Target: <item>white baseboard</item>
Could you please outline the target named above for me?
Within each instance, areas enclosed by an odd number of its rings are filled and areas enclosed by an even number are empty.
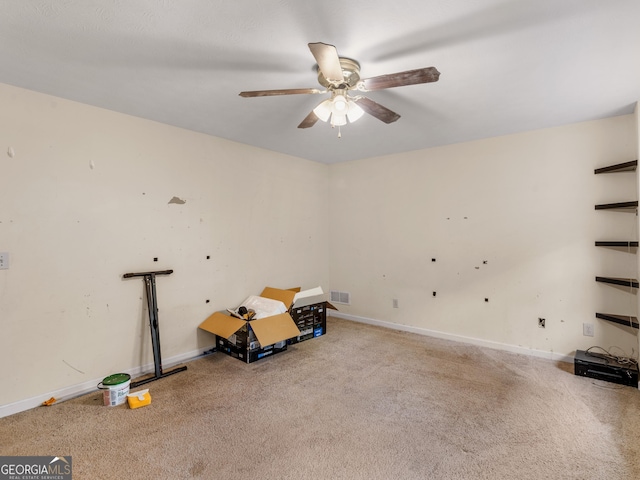
[[[45,401],[53,397],[59,402],[97,391],[97,386],[104,378],[100,378],[63,388],[55,391],[42,394],[31,398],[0,406],[0,418],[4,417],[40,406]],[[163,359],[163,371],[168,370],[173,366],[200,358],[204,353],[215,347],[211,346],[182,354],[167,359]],[[155,365],[152,363],[143,366],[128,370],[123,371],[122,373],[128,373],[133,378],[155,372]]]
[[[574,363],[574,357],[557,353],[540,350],[531,349],[513,345],[490,341],[427,329],[394,323],[371,318],[347,314],[336,311],[331,311],[330,315],[335,317],[376,326],[428,336],[448,340],[505,351],[558,361],[570,363]]]

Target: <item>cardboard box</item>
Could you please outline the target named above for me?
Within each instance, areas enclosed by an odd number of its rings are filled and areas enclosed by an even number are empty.
[[[323,290],[319,287],[304,291],[297,289],[282,290],[276,288],[266,287],[260,295],[264,297],[282,301],[288,308],[290,315],[300,331],[299,335],[291,338],[287,343],[293,344],[321,336],[326,334],[326,309],[332,309],[337,310],[337,308],[323,298]]]
[[[199,328],[217,335],[216,344],[219,351],[248,363],[253,362],[271,355],[285,351],[288,343],[296,343],[326,333],[326,308],[336,308],[317,296],[323,292],[319,287],[301,292],[299,288],[285,290],[267,286],[259,296],[282,302],[287,310],[287,312],[262,318],[248,320],[235,317],[226,312],[217,312],[213,314],[200,324]],[[292,316],[298,316],[298,310],[301,316],[309,317],[309,311],[313,312],[308,323],[311,330],[311,335],[306,332],[303,336]]]
[[[219,336],[216,336],[217,342],[217,349],[221,352],[238,359],[246,363],[252,363],[263,358],[283,352],[287,350],[287,340],[283,341],[264,347],[258,347],[250,350],[246,348],[239,347],[231,341]]]
[[[199,328],[217,335],[216,343],[218,350],[226,354],[239,359],[247,364],[274,354],[287,350],[287,340],[300,334],[299,330],[288,312],[250,320],[235,317],[226,312],[215,312],[199,325]],[[284,309],[288,309],[289,305],[296,293],[295,291],[277,291],[274,296],[260,295],[277,301],[284,297]]]
[[[289,345],[312,339],[326,334],[326,323],[327,309],[337,309],[330,303],[317,296],[305,298],[296,302],[292,307],[290,313],[300,332],[298,336],[288,340]]]
[[[216,312],[200,324],[199,328],[214,334],[218,337],[216,343],[220,351],[248,363],[252,362],[273,354],[286,350],[286,340],[300,334],[289,313],[285,313],[249,321],[232,316],[225,312]]]

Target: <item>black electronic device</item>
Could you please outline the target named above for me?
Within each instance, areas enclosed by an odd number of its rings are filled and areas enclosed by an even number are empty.
[[[614,360],[598,354],[580,350],[577,350],[574,359],[574,365],[575,375],[582,376],[638,388],[638,369],[637,365],[624,365],[620,364]]]

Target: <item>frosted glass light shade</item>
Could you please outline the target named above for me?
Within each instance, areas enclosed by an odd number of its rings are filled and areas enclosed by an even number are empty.
[[[349,107],[347,115],[349,122],[352,123],[356,121],[364,115],[364,110],[353,101],[348,101]]]
[[[343,115],[347,112],[349,107],[347,99],[342,95],[336,95],[333,100],[332,105],[332,110],[334,115]]]
[[[334,113],[333,112],[331,119],[331,124],[335,126],[342,126],[347,124],[347,116]]]
[[[320,103],[313,111],[316,116],[323,122],[327,122],[332,112],[332,102],[329,98]]]

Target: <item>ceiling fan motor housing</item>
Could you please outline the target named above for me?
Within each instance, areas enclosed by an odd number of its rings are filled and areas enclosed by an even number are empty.
[[[360,80],[360,64],[355,60],[345,57],[341,57],[339,58],[343,73],[343,82],[339,85],[329,82],[323,74],[318,65],[315,66],[318,73],[318,81],[321,85],[330,90],[338,88],[344,88],[351,89],[355,88]]]

